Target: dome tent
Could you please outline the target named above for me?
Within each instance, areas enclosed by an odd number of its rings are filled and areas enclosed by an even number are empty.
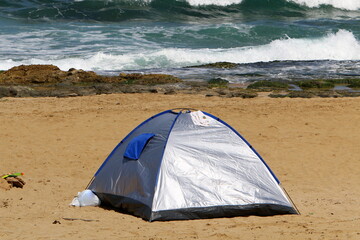
[[[252,215],[297,214],[297,210],[286,193],[281,187],[278,179],[260,156],[242,136],[226,123],[213,115],[204,112],[187,109],[175,109],[162,112],[150,118],[142,123],[126,136],[114,149],[95,174],[88,186],[100,199],[103,204],[126,211],[149,221],[227,217]]]

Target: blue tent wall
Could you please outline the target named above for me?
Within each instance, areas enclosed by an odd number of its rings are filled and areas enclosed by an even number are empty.
[[[160,167],[161,159],[169,132],[174,121],[176,119],[177,113],[170,111],[165,111],[150,118],[141,124],[131,132],[118,144],[96,173],[88,188],[98,195],[102,202],[116,208],[121,208],[126,209],[136,215],[146,219],[150,218],[151,210],[152,198],[156,182],[157,174]],[[150,133],[155,134],[145,147],[138,160],[131,161],[123,156],[130,141],[144,133]]]

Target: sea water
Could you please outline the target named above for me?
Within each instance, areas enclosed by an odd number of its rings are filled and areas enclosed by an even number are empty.
[[[54,0],[0,0],[0,71],[23,64],[53,64],[64,70],[71,68],[95,71],[102,74],[117,74],[121,72],[138,72],[167,73],[191,80],[201,80],[220,77],[235,83],[250,80],[340,78],[352,78],[360,76],[360,0]],[[231,69],[188,68],[192,66],[223,61],[237,63],[238,67]]]

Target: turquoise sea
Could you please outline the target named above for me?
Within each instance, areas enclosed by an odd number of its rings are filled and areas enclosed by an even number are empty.
[[[219,77],[235,82],[263,79],[346,78],[360,77],[360,0],[191,0],[16,0],[0,0],[0,71],[23,64],[53,64],[64,70],[71,68],[95,71],[102,74],[117,74],[121,72],[138,72],[169,73],[187,79],[198,80]],[[186,67],[222,61],[240,63],[236,69],[195,69]]]

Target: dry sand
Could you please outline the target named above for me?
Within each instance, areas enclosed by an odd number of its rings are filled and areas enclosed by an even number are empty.
[[[0,174],[12,171],[25,172],[24,179],[27,183],[23,189],[0,190],[0,239],[224,239],[360,239],[360,98],[324,99],[273,99],[262,97],[251,99],[205,97],[198,95],[122,94],[69,98],[14,98],[0,99]],[[237,129],[258,151],[276,174],[296,204],[302,214],[298,216],[292,215],[265,217],[256,216],[185,221],[159,222],[150,223],[136,217],[97,207],[76,208],[68,206],[74,196],[85,187],[97,169],[120,140],[131,130],[144,120],[161,111],[179,107],[188,107],[200,109],[216,115]]]

